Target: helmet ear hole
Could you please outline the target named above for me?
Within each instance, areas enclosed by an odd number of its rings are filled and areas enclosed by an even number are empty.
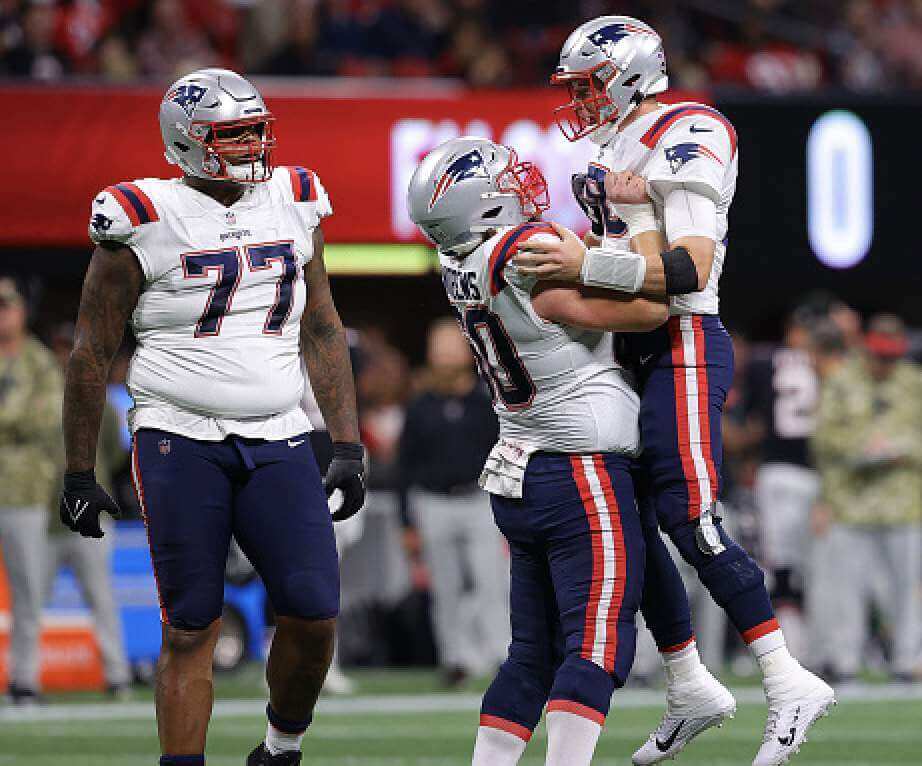
[[[183,152],[187,152],[191,148],[187,145],[176,141],[174,141],[173,144],[176,148]]]
[[[623,83],[624,87],[630,87],[637,83],[640,78],[640,74],[635,74]]]
[[[502,207],[496,207],[486,211],[482,214],[481,218],[486,219],[494,218],[498,216],[502,211]]]

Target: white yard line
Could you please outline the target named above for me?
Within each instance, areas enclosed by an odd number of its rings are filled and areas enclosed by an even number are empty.
[[[417,695],[384,695],[321,699],[317,713],[321,716],[384,714],[403,714],[473,712],[480,708],[480,695],[453,693]],[[149,702],[138,703],[89,703],[62,704],[28,708],[0,707],[0,725],[29,722],[51,722],[152,719],[154,714],[153,704]],[[851,684],[836,690],[839,701],[870,702],[922,701],[922,684],[902,685],[863,685]],[[265,709],[265,701],[257,699],[216,700],[214,711],[214,719],[261,716]],[[621,708],[661,707],[664,703],[663,691],[655,690],[629,690],[615,693],[612,705],[613,710]],[[746,687],[733,691],[740,704],[764,704],[764,698],[760,688]]]

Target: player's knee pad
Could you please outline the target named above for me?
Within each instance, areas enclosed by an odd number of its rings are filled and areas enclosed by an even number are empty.
[[[704,550],[697,532],[697,522],[691,521],[678,527],[671,532],[671,538],[685,560],[696,569],[700,580],[707,588],[716,602],[723,606],[742,594],[765,587],[763,571],[756,563],[725,531],[718,520],[714,525],[723,550]]]
[[[310,620],[326,619],[336,617],[339,611],[339,584],[338,577],[328,577],[323,571],[305,570],[288,574],[279,583],[267,584],[268,594],[274,610],[279,615]]]
[[[549,696],[548,709],[552,709],[554,702],[571,702],[597,712],[604,718],[608,713],[612,694],[616,687],[623,684],[623,679],[617,683],[614,675],[598,665],[575,654],[570,654],[557,670]]]

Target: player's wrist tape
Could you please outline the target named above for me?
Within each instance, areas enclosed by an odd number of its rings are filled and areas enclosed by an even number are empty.
[[[687,249],[680,246],[671,250],[661,253],[665,279],[665,291],[667,295],[681,295],[698,291],[698,277],[697,268]]]
[[[333,457],[348,460],[357,460],[362,461],[364,458],[364,448],[361,443],[341,442],[333,442]]]
[[[89,470],[65,473],[63,479],[63,486],[65,490],[72,491],[96,486],[95,469],[87,469]]]
[[[585,253],[581,271],[581,282],[586,285],[632,293],[638,292],[643,284],[646,273],[646,262],[644,257],[638,254],[625,251],[613,251],[600,248],[588,248]]]
[[[615,211],[617,215],[627,226],[628,237],[632,238],[644,232],[658,230],[658,225],[652,203],[624,204],[615,204]]]

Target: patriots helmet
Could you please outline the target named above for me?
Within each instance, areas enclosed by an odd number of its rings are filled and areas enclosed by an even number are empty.
[[[483,138],[473,137],[459,137],[445,142],[429,152],[420,163],[409,182],[407,203],[410,217],[441,252],[461,256],[467,255],[483,242],[489,232],[503,226],[514,225],[537,217],[550,206],[546,179],[532,162],[521,162],[513,149]]]
[[[206,68],[191,73],[174,82],[167,90],[160,104],[159,120],[167,161],[179,166],[185,174],[205,179],[253,183],[267,181],[272,175],[272,151],[276,143],[272,128],[274,119],[257,89],[245,78],[230,70],[215,68]]]
[[[645,97],[666,91],[668,83],[662,40],[652,27],[637,19],[627,16],[602,16],[581,25],[567,39],[562,48],[557,69],[551,78],[552,85],[567,87],[570,98],[569,102],[555,109],[555,118],[560,129],[567,139],[574,141],[596,132],[604,126],[617,127]]]

